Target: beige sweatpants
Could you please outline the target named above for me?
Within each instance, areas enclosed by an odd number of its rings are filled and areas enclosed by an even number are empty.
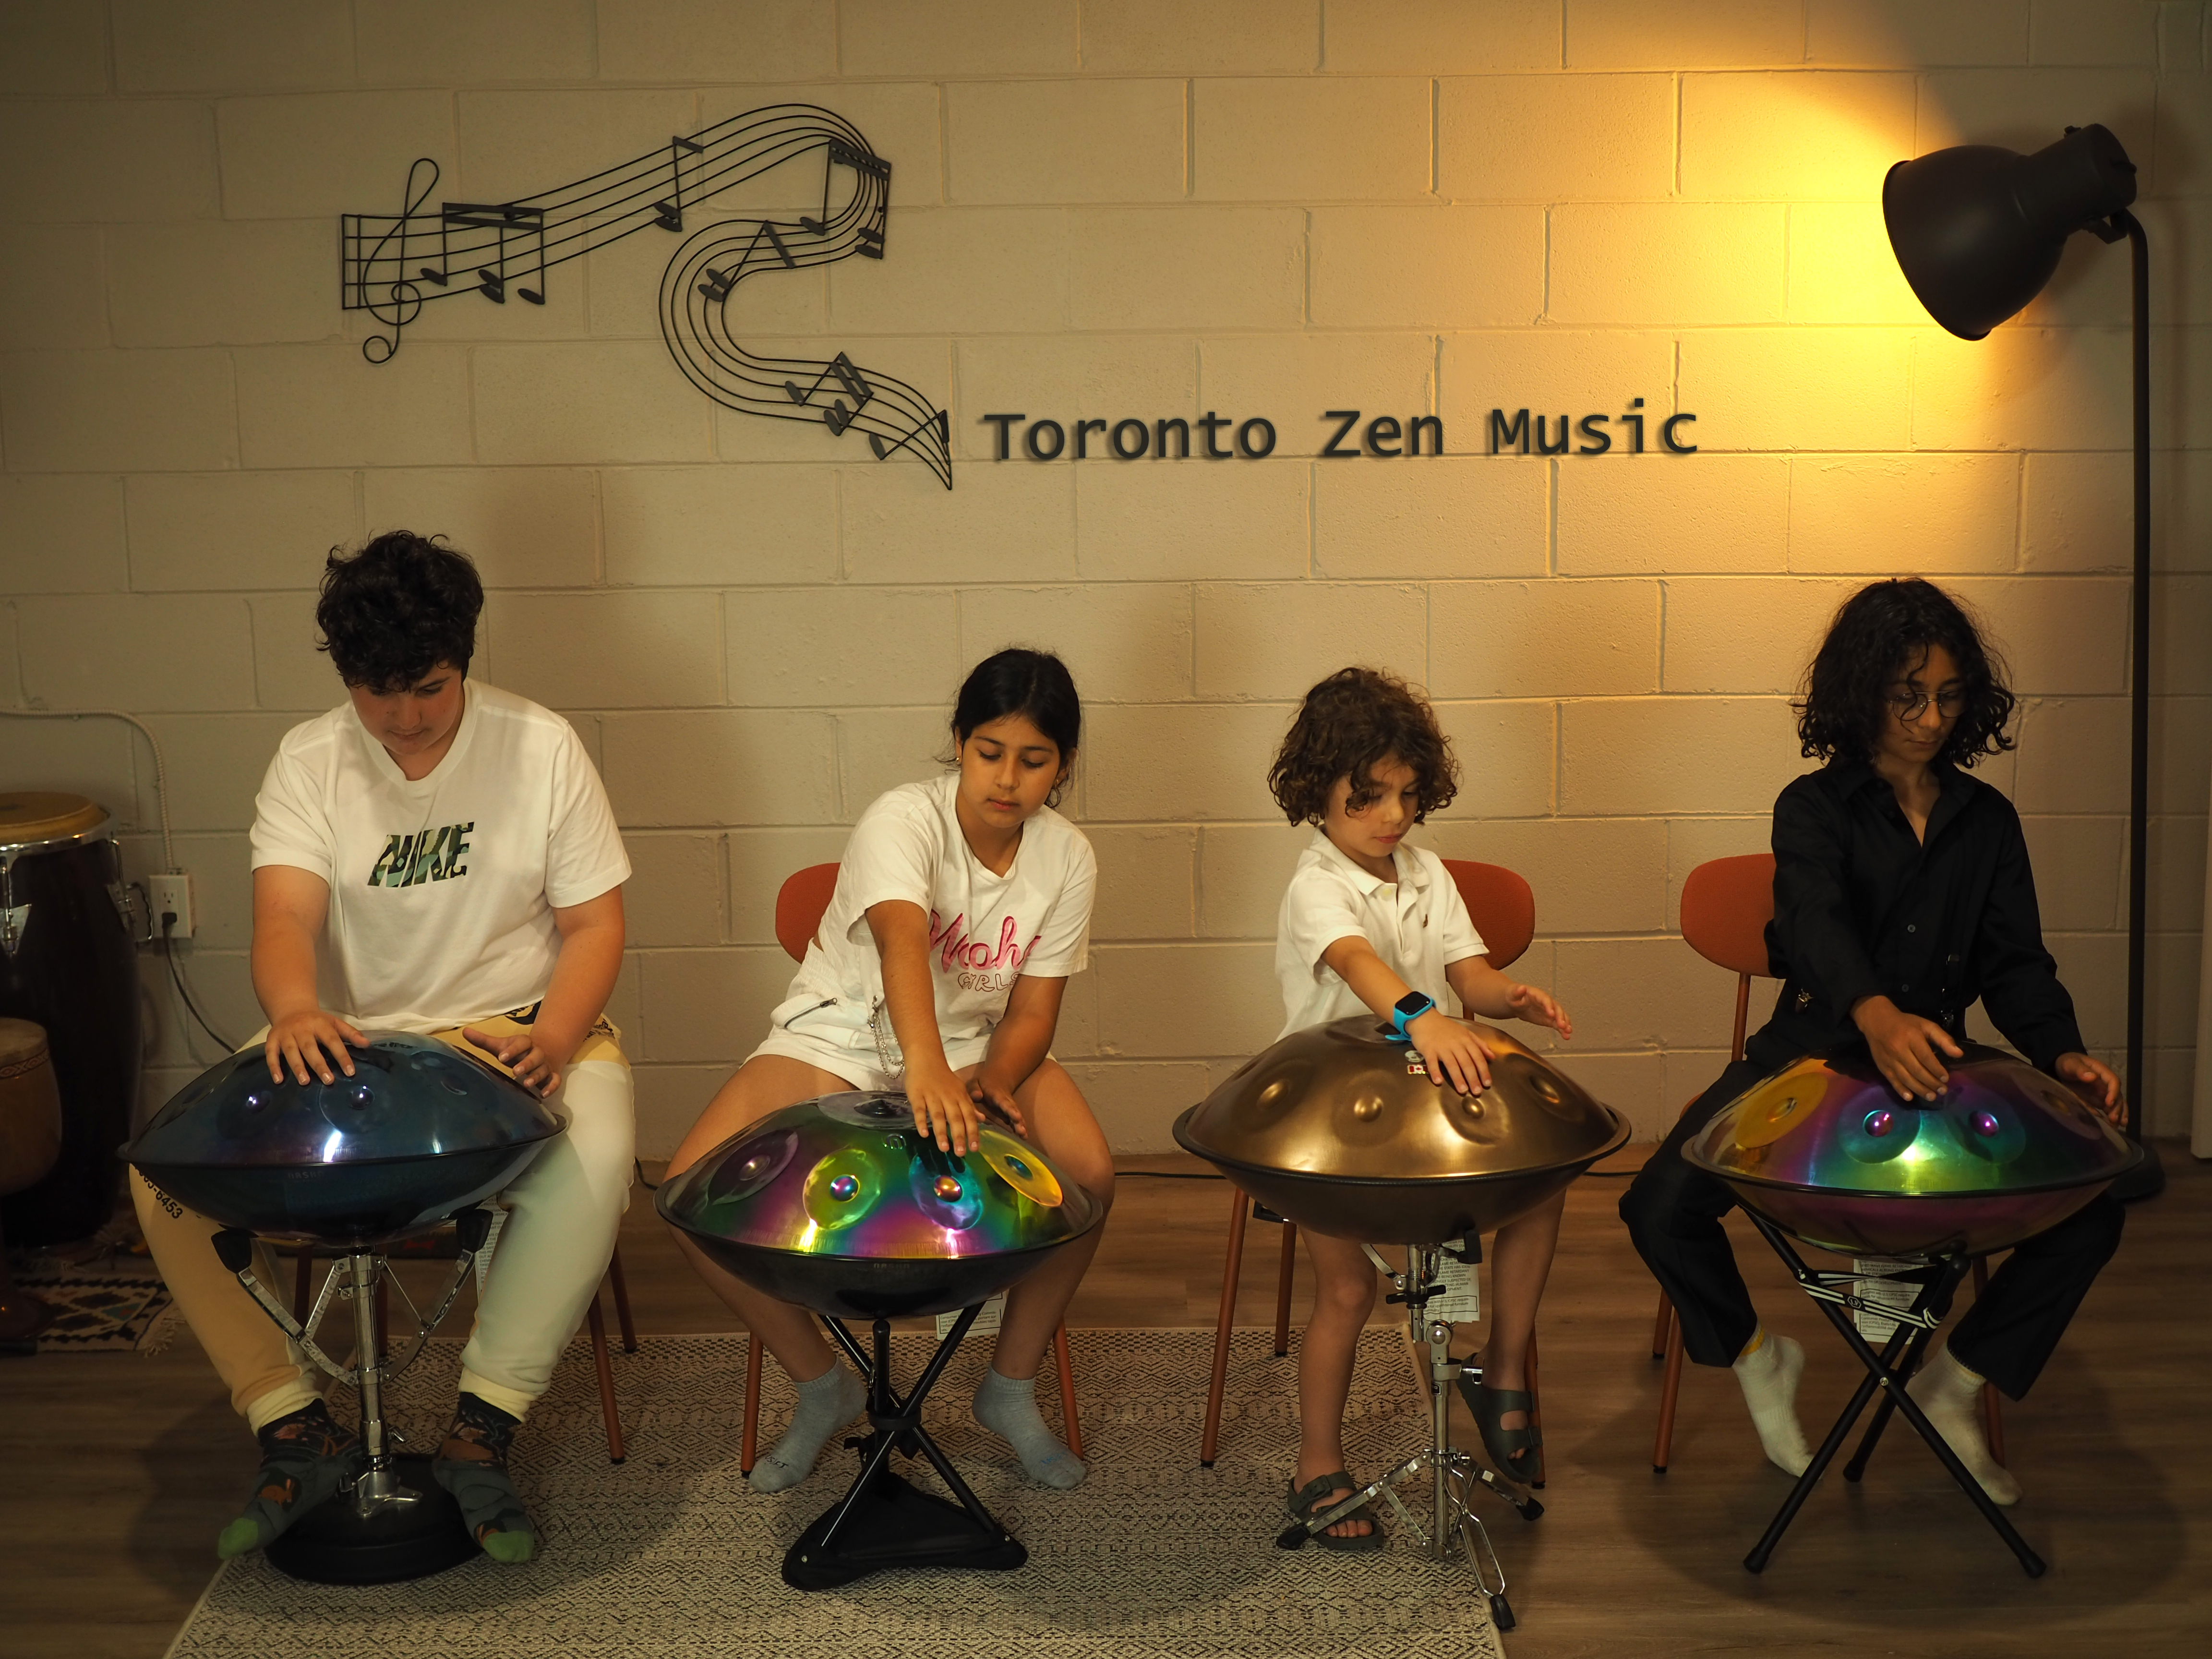
[[[635,1128],[630,1070],[610,1026],[588,1036],[547,1103],[568,1127],[496,1200],[506,1210],[471,1337],[463,1352],[461,1387],[520,1418],[548,1386],[559,1354],[580,1323],[606,1270],[632,1179]],[[129,1184],[144,1237],[177,1304],[229,1390],[233,1405],[252,1429],[301,1407],[321,1392],[307,1360],[218,1260],[210,1242],[219,1226],[161,1193],[134,1169]],[[258,1250],[256,1275],[273,1289],[284,1284],[265,1245]],[[472,1024],[502,1037],[528,1028],[501,1016]],[[440,1039],[478,1054],[455,1030],[435,1033]]]

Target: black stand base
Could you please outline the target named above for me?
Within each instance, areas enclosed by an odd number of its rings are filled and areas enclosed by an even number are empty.
[[[842,1506],[820,1516],[785,1554],[781,1574],[785,1583],[803,1591],[836,1588],[881,1570],[946,1568],[1007,1571],[1024,1565],[1026,1547],[994,1525],[986,1528],[959,1506],[917,1488],[896,1474],[884,1469],[862,1494],[830,1547],[823,1543]]]
[[[900,1397],[890,1384],[890,1322],[875,1321],[872,1360],[840,1321],[824,1316],[823,1323],[836,1343],[869,1376],[869,1437],[846,1443],[861,1453],[862,1468],[846,1495],[810,1526],[784,1557],[781,1577],[792,1588],[808,1591],[839,1587],[887,1568],[939,1568],[1009,1571],[1026,1565],[1027,1550],[983,1507],[920,1423],[921,1407],[981,1308],[965,1309],[908,1395]],[[888,1462],[894,1449],[927,1458],[958,1501],[955,1504],[921,1491],[891,1471]]]
[[[453,1498],[434,1481],[428,1456],[399,1456],[394,1460],[399,1484],[420,1500],[405,1505],[381,1505],[363,1517],[351,1492],[340,1492],[301,1517],[265,1549],[270,1563],[290,1577],[313,1583],[354,1585],[378,1584],[426,1577],[464,1563],[481,1553]]]

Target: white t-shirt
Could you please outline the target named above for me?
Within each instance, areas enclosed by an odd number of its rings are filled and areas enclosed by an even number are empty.
[[[1295,868],[1279,910],[1275,967],[1287,1017],[1279,1037],[1321,1023],[1371,1012],[1341,977],[1321,961],[1323,952],[1340,939],[1362,936],[1407,986],[1447,1008],[1446,967],[1486,951],[1455,884],[1436,853],[1401,842],[1392,859],[1400,879],[1385,883],[1355,864],[1317,828]]]
[[[847,845],[831,901],[773,1023],[779,1028],[860,1054],[872,1066],[878,1062],[877,1042],[868,1022],[884,999],[881,961],[866,917],[870,906],[892,899],[913,902],[927,915],[931,969],[939,1031],[954,1067],[979,1060],[1019,977],[1064,978],[1087,966],[1089,923],[1096,885],[1095,856],[1085,836],[1048,806],[1024,823],[1013,863],[1004,876],[994,874],[971,851],[956,817],[957,773],[900,787],[879,797],[864,811]],[[878,1021],[885,1049],[897,1058],[896,1038],[886,1012]]]
[[[359,1024],[425,1034],[538,1002],[548,989],[561,943],[552,911],[594,899],[624,883],[631,870],[600,779],[574,731],[562,717],[514,695],[470,679],[461,722],[448,751],[427,777],[410,782],[348,702],[288,732],[264,779],[252,833],[252,865],[296,866],[322,878],[331,890],[317,974],[322,1006]]]

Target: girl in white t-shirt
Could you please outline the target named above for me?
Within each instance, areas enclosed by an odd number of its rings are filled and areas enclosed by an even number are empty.
[[[848,841],[831,902],[766,1039],[719,1091],[671,1162],[672,1176],[762,1117],[803,1099],[854,1089],[904,1089],[918,1129],[955,1154],[975,1146],[981,1103],[988,1103],[1105,1205],[1111,1205],[1114,1169],[1104,1138],[1073,1079],[1048,1054],[1068,975],[1085,967],[1097,866],[1086,838],[1052,808],[1075,760],[1080,706],[1066,666],[1052,654],[1014,648],[978,664],[963,684],[951,720],[957,769],[888,792],[866,809]],[[1103,1225],[1053,1255],[1010,1292],[994,1360],[974,1401],[977,1420],[1011,1441],[1032,1479],[1063,1489],[1080,1483],[1086,1469],[1046,1426],[1032,1397],[1041,1357],[1097,1247]],[[676,1237],[708,1285],[769,1348],[795,1382],[799,1401],[790,1430],[755,1464],[753,1485],[777,1492],[805,1478],[824,1443],[862,1410],[866,1393],[801,1310],[753,1289],[709,1261],[678,1231]]]
[[[1489,1087],[1488,1054],[1475,1032],[1443,1011],[1447,988],[1467,1012],[1492,1019],[1516,1018],[1572,1035],[1566,1012],[1545,992],[1512,981],[1491,964],[1455,883],[1435,853],[1404,843],[1406,832],[1455,797],[1457,764],[1431,709],[1401,681],[1369,669],[1346,668],[1310,690],[1270,771],[1269,787],[1291,822],[1316,825],[1279,909],[1276,967],[1287,1017],[1281,1035],[1364,1012],[1395,1024],[1421,1054],[1431,1074],[1471,1096]],[[1316,1306],[1299,1352],[1301,1447],[1288,1498],[1291,1515],[1302,1519],[1347,1499],[1358,1485],[1346,1472],[1340,1425],[1358,1340],[1375,1301],[1376,1273],[1358,1243],[1302,1230],[1316,1277]],[[1492,1322],[1477,1383],[1463,1376],[1461,1385],[1494,1461],[1516,1480],[1533,1477],[1538,1435],[1527,1423],[1526,1355],[1557,1237],[1564,1195],[1498,1230],[1490,1254]],[[1324,1546],[1346,1551],[1378,1549],[1383,1542],[1365,1506],[1320,1534]]]

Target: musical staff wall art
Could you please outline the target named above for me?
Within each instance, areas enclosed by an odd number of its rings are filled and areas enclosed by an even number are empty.
[[[412,164],[399,215],[344,214],[342,222],[342,307],[368,313],[388,331],[364,340],[362,354],[372,363],[388,362],[425,304],[469,295],[503,306],[511,293],[526,303],[543,306],[553,268],[644,229],[684,234],[686,210],[772,168],[819,151],[824,173],[819,213],[791,219],[730,220],[702,226],[680,244],[663,272],[658,307],[665,343],[681,373],[723,407],[764,417],[820,422],[839,439],[858,428],[878,460],[908,453],[928,465],[948,490],[952,487],[948,416],[913,387],[837,354],[830,362],[763,357],[746,351],[732,335],[725,312],[730,295],[748,276],[884,254],[890,164],[874,154],[856,128],[824,107],[790,103],[751,110],[568,185],[503,204],[446,202],[428,207],[440,171],[428,157]]]

